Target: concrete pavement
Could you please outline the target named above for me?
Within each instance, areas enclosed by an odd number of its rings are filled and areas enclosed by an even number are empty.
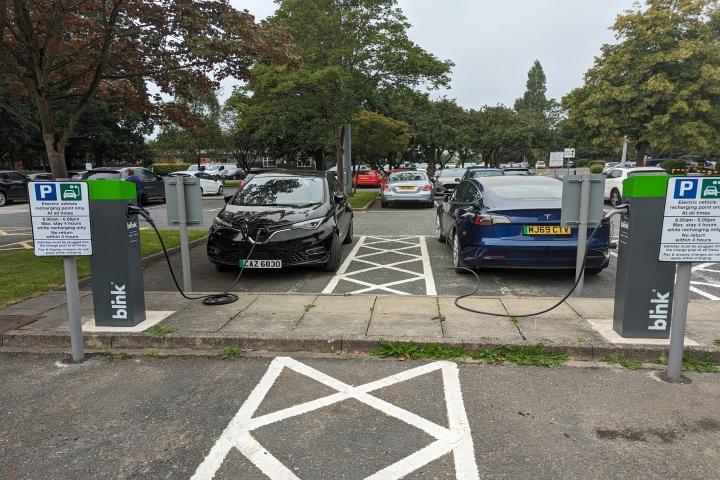
[[[638,359],[653,362],[665,354],[668,342],[659,340],[622,339],[612,331],[613,299],[571,298],[549,313],[525,318],[516,316],[542,310],[558,302],[558,298],[475,297],[462,300],[461,304],[481,311],[497,313],[499,317],[469,312],[456,307],[454,297],[438,296],[272,294],[241,294],[238,303],[212,307],[197,300],[186,300],[176,293],[162,292],[146,292],[146,309],[150,312],[167,312],[158,325],[175,330],[162,339],[139,332],[91,330],[85,334],[86,347],[90,349],[120,348],[125,349],[190,349],[214,352],[221,348],[234,345],[241,348],[282,352],[303,351],[332,353],[345,352],[366,352],[376,347],[380,340],[412,341],[423,344],[438,342],[463,346],[469,353],[475,346],[521,345],[544,344],[554,349],[568,352],[573,358],[587,360],[623,351]],[[1,309],[0,316],[24,318],[35,320],[20,328],[6,332],[2,336],[2,347],[25,349],[69,346],[68,326],[64,292],[54,292]],[[694,301],[690,303],[686,344],[696,350],[713,354],[720,362],[720,350],[716,343],[720,336],[720,303],[711,301]],[[91,296],[85,292],[81,298],[81,310],[86,328],[90,325],[93,314]]]

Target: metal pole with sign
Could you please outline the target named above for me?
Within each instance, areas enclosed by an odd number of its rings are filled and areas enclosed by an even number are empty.
[[[567,164],[567,172],[568,176],[570,174],[569,159],[571,159],[575,158],[575,149],[573,148],[565,148],[563,152],[563,158],[564,160],[568,159]]]
[[[563,157],[563,152],[550,152],[550,156],[548,166],[554,169],[554,176],[557,177],[557,169],[558,167],[562,168],[564,160]]]
[[[676,262],[676,272],[668,364],[668,369],[663,378],[670,382],[683,382],[682,365],[685,329],[689,296],[690,280],[693,262],[720,262],[720,177],[674,177],[669,179],[667,187],[659,256],[659,262]]]
[[[84,360],[84,353],[77,272],[76,256],[92,256],[92,248],[88,191],[87,184],[80,182],[39,182],[30,184],[29,191],[31,218],[35,256],[63,256],[72,356],[73,361],[78,362]]]
[[[166,206],[168,224],[179,226],[181,256],[183,279],[183,288],[186,293],[192,291],[190,256],[188,236],[188,225],[203,226],[202,191],[199,179],[193,176],[179,175],[165,178]]]

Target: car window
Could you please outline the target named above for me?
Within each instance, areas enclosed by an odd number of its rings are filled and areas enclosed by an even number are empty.
[[[9,180],[9,178],[7,174],[8,173],[0,173],[0,179],[5,180]]]
[[[450,201],[453,203],[462,203],[462,198],[464,197],[464,193],[467,188],[468,184],[469,183],[465,182],[460,184],[455,189],[451,197]]]
[[[387,180],[390,183],[400,182],[407,181],[427,181],[427,176],[424,172],[414,171],[408,172],[402,172],[394,173],[389,176]]]
[[[254,177],[233,199],[232,204],[239,206],[292,206],[322,203],[325,199],[325,189],[324,180],[319,177]]]
[[[152,181],[156,179],[153,173],[148,170],[140,168],[136,169],[134,169],[134,174],[139,177],[142,181]]]
[[[444,169],[440,171],[439,176],[439,177],[444,178],[452,177],[455,178],[459,178],[463,177],[466,170],[467,169],[458,169],[452,168],[450,169]]]
[[[120,179],[121,177],[120,172],[90,172],[86,178],[87,179]]]
[[[9,179],[9,180],[16,181],[25,181],[26,179],[24,176],[16,172],[8,172],[7,175]],[[52,176],[49,177],[52,178]]]
[[[331,174],[327,176],[330,191],[334,193],[336,192],[340,192],[340,188],[335,176],[335,175]]]
[[[630,172],[628,172],[628,177],[630,177],[640,175],[663,175],[667,174],[667,172],[661,169],[657,169],[659,170],[642,170]]]
[[[478,195],[479,192],[477,187],[472,183],[467,182],[466,187],[462,193],[462,197],[459,201],[462,203],[473,203]]]
[[[495,196],[507,199],[537,199],[541,200],[562,199],[562,182],[542,183],[544,184],[528,183],[524,182],[519,179],[517,183],[498,185],[489,185],[485,184],[485,188],[493,192]]]
[[[479,169],[475,170],[471,170],[470,173],[470,178],[476,178],[494,176],[502,176],[503,172],[496,170],[488,170]]]
[[[503,174],[511,176],[514,175],[526,175],[524,176],[530,175],[530,174],[529,170],[518,169],[516,170],[505,170]]]

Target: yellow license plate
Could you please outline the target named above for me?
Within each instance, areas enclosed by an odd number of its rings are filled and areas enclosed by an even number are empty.
[[[567,227],[553,226],[523,226],[523,235],[571,235],[571,228]]]
[[[416,190],[416,187],[410,186],[398,186],[399,190]]]

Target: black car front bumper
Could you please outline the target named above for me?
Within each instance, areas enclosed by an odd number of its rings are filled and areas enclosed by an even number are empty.
[[[282,266],[322,265],[328,262],[330,245],[334,234],[334,228],[326,223],[315,230],[280,228],[273,231],[260,231],[250,235],[255,242],[254,247],[242,231],[232,228],[221,228],[211,227],[209,234],[207,248],[208,257],[213,263],[226,266],[238,266],[240,260],[282,260]]]

